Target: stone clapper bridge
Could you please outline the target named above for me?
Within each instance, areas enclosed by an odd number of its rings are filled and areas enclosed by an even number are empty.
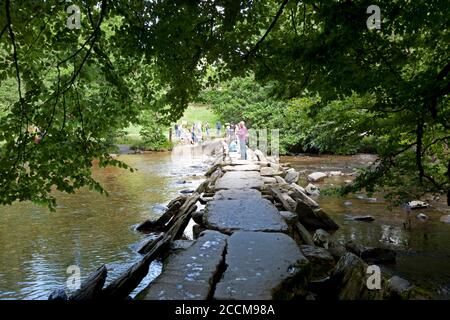
[[[104,265],[83,282],[80,289],[67,298],[73,300],[100,299],[126,299],[148,273],[150,262],[163,257],[164,263],[161,274],[137,295],[136,299],[167,300],[204,300],[215,299],[228,300],[313,299],[320,296],[344,299],[383,299],[390,290],[369,291],[365,281],[367,264],[339,243],[331,241],[329,235],[325,230],[332,231],[340,228],[296,182],[300,174],[286,164],[281,166],[275,158],[265,156],[261,151],[248,149],[248,160],[239,160],[237,154],[229,154],[225,142],[220,140],[203,144],[200,148],[212,150],[212,165],[205,175],[207,179],[192,194],[180,196],[170,202],[166,211],[156,220],[147,220],[136,227],[139,231],[151,233],[138,250],[143,256],[142,260],[133,265],[122,275],[103,288],[108,271]],[[194,240],[180,240],[191,219],[195,222],[193,226]],[[61,296],[55,292],[51,298],[56,299]],[[198,204],[204,205],[204,209],[199,209]],[[383,286],[391,280],[383,282]]]
[[[224,154],[219,154],[219,158],[207,173],[208,178],[191,197],[196,197],[202,192],[199,201],[206,204],[203,210],[193,213],[193,219],[198,224],[194,226],[195,241],[181,241],[175,244],[176,249],[166,260],[161,275],[150,284],[138,297],[144,299],[259,299],[273,299],[282,294],[292,295],[297,293],[289,289],[296,286],[303,288],[309,273],[309,264],[296,242],[289,234],[289,226],[275,205],[261,194],[267,185],[263,182],[274,182],[266,176],[277,174],[278,168],[268,167],[270,162],[266,160],[262,163],[254,152],[249,151],[249,160],[238,160],[237,153],[227,154],[225,147]],[[261,175],[261,165],[265,165],[267,169],[262,172],[265,176]],[[258,152],[262,160],[262,153]],[[274,171],[269,174],[268,169]]]

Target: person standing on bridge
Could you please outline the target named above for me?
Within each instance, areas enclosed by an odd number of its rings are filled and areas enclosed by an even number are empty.
[[[219,137],[220,137],[221,133],[221,128],[222,126],[220,121],[217,121],[216,124],[216,136]]]
[[[248,131],[245,125],[245,121],[241,121],[238,126],[239,128],[236,134],[239,139],[241,158],[241,159],[246,160],[247,160],[246,146],[246,142],[248,138]]]

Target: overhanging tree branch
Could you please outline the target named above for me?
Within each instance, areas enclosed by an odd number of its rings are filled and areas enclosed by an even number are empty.
[[[1,31],[0,32],[0,39],[1,39],[3,35],[6,31],[8,29],[8,25],[5,25]]]
[[[9,37],[13,47],[13,61],[16,74],[16,78],[18,89],[20,109],[20,121],[18,133],[19,135],[18,142],[19,144],[17,157],[13,166],[14,169],[20,161],[21,157],[26,151],[26,141],[23,137],[22,129],[25,116],[25,111],[23,103],[21,79],[20,75],[20,71],[18,59],[18,55],[14,32],[12,28],[12,22],[10,8],[10,0],[5,0],[5,7]]]
[[[264,34],[258,41],[254,46],[254,47],[247,52],[244,56],[244,60],[246,60],[258,50],[261,44],[275,26],[279,18],[280,17],[289,1],[290,0],[284,0],[276,14],[272,22]]]

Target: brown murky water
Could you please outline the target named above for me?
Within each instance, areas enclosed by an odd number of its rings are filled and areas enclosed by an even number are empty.
[[[412,226],[410,230],[406,230],[403,226],[406,216],[405,211],[400,207],[389,209],[389,204],[384,201],[381,194],[373,195],[370,199],[363,193],[346,196],[345,198],[321,195],[318,200],[321,206],[341,227],[335,234],[336,238],[343,243],[349,240],[355,240],[367,246],[377,246],[384,245],[398,250],[397,264],[382,267],[386,273],[398,275],[433,292],[436,298],[450,299],[450,224],[445,224],[439,220],[441,216],[450,214],[450,209],[446,205],[444,199],[431,202],[433,207],[425,210],[414,210],[411,215]],[[356,156],[284,157],[281,161],[291,163],[293,167],[300,171],[304,171],[304,176],[315,171],[341,171],[345,173],[351,173],[354,168],[359,168],[369,165],[375,158],[370,155],[354,155]],[[352,177],[346,175],[327,178],[322,182],[315,184],[320,187],[325,187],[331,185],[341,185]],[[372,223],[353,221],[348,217],[354,215],[372,215],[375,219]],[[423,222],[415,218],[418,213],[424,213],[430,218]],[[299,182],[304,186],[308,183],[303,179]]]
[[[19,203],[12,206],[0,206],[0,299],[46,299],[52,290],[59,287],[64,287],[68,276],[66,272],[68,266],[75,265],[80,266],[82,279],[104,263],[108,268],[108,282],[140,258],[134,250],[136,243],[140,242],[145,236],[133,230],[135,225],[157,214],[161,207],[177,195],[180,189],[193,189],[199,184],[204,167],[190,163],[172,163],[170,153],[155,153],[140,155],[120,155],[119,159],[139,170],[133,173],[119,168],[94,169],[94,174],[109,193],[109,198],[89,190],[82,190],[75,195],[57,194],[58,206],[56,212],[52,213],[45,208],[28,203]],[[145,287],[160,272],[161,264],[153,263],[150,274],[134,293]],[[187,180],[187,184],[181,184],[180,181]]]

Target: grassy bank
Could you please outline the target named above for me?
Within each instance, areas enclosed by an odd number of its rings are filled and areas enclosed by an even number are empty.
[[[173,143],[162,144],[156,146],[146,143],[140,133],[142,126],[133,124],[128,127],[124,130],[124,135],[116,137],[115,142],[117,144],[122,144],[129,145],[133,149],[139,149],[156,151],[172,149]],[[187,124],[189,126],[196,122],[209,123],[212,131],[213,130],[218,119],[217,115],[212,110],[209,106],[200,104],[190,104],[184,113],[182,118],[177,121],[178,124],[183,123]],[[164,130],[165,137],[169,140],[169,129],[167,126]],[[173,138],[175,136],[174,127],[175,123],[171,124]]]

